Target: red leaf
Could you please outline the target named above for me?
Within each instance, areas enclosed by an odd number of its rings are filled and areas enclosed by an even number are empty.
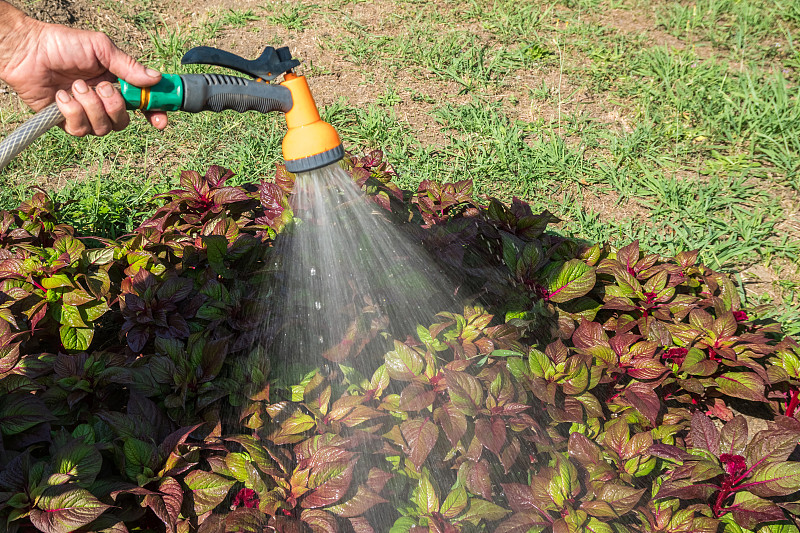
[[[151,508],[156,515],[166,526],[167,530],[175,532],[178,517],[183,500],[183,489],[178,481],[171,477],[166,477],[161,480],[158,494],[150,494],[145,496],[144,500],[144,504]]]
[[[409,460],[419,469],[423,463],[424,463],[436,442],[439,432],[438,427],[427,418],[423,420],[407,420],[400,425],[401,432],[409,447]]]
[[[466,431],[467,427],[467,421],[466,416],[452,405],[453,404],[449,402],[434,410],[434,421],[441,427],[452,446],[456,447]]]
[[[506,441],[506,426],[504,420],[500,417],[492,417],[491,419],[483,418],[478,419],[475,423],[475,435],[484,447],[499,456],[500,452]]]
[[[467,484],[467,488],[472,492],[482,497],[487,500],[492,500],[491,482],[488,462],[485,460],[481,460],[476,463],[464,463],[470,468],[466,477]]]
[[[534,509],[535,505],[533,494],[529,486],[525,484],[515,483],[506,483],[502,484],[504,494],[512,511],[517,512]]]
[[[429,387],[417,382],[413,382],[403,389],[400,396],[400,409],[406,411],[419,411],[424,409],[432,404],[436,397],[436,392]]]
[[[300,514],[300,519],[311,527],[312,531],[316,533],[338,533],[339,529],[335,517],[327,511],[307,509]],[[287,530],[286,531],[305,531],[305,528],[299,525],[297,529]],[[278,531],[285,531],[279,529]]]
[[[661,407],[661,403],[659,398],[652,386],[644,383],[634,382],[627,387],[624,394],[625,398],[640,412],[650,421],[653,426],[657,426],[657,420]]]
[[[340,500],[349,489],[352,479],[353,470],[355,463],[350,463],[343,472],[329,479],[305,495],[301,503],[302,507],[307,509],[312,508],[316,508],[334,504]]]
[[[361,515],[376,505],[381,503],[385,503],[388,501],[365,486],[359,486],[356,494],[350,499],[338,505],[328,508],[329,511],[341,517],[348,518],[355,517]]]

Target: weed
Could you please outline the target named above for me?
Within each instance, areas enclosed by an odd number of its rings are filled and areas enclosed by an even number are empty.
[[[224,26],[236,28],[242,27],[246,25],[250,22],[260,20],[260,17],[253,12],[253,10],[238,10],[228,9],[221,17],[220,23]]]
[[[394,87],[388,87],[384,93],[380,95],[375,99],[375,103],[381,106],[387,107],[391,107],[400,103],[402,103],[402,99]]]
[[[300,31],[304,29],[314,7],[298,3],[293,4],[282,4],[280,8],[277,8],[275,13],[268,15],[267,18],[272,24],[282,26],[288,29]]]
[[[148,61],[149,63],[165,72],[174,72],[179,71],[181,58],[186,51],[191,40],[191,37],[188,31],[180,27],[169,28],[162,26],[159,30],[147,32],[152,49]]]

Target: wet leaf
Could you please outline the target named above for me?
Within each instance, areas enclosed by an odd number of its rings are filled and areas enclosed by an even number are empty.
[[[31,510],[30,520],[37,529],[45,533],[66,533],[74,530],[91,522],[110,507],[102,503],[90,493],[84,489],[68,485],[62,485],[55,487],[47,488],[38,500],[36,508]]]
[[[425,461],[433,448],[438,438],[439,430],[437,426],[428,418],[421,420],[409,420],[402,423],[400,427],[403,437],[408,445],[410,453],[408,457],[415,466],[419,469]]]
[[[416,351],[404,344],[395,340],[394,345],[395,349],[387,353],[385,356],[386,369],[390,378],[405,381],[409,381],[421,374],[425,364],[423,359]]]

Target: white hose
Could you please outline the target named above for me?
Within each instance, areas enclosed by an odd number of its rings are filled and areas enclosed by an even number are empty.
[[[64,118],[57,105],[53,103],[41,110],[25,122],[4,139],[0,143],[0,172],[4,169],[10,161],[44,133],[54,126],[62,122]]]

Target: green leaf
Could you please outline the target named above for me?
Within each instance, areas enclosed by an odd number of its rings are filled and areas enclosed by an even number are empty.
[[[766,402],[767,400],[764,395],[764,383],[758,375],[754,373],[744,372],[728,372],[715,379],[720,391],[727,395],[752,401],[761,402]]]
[[[72,280],[65,274],[55,274],[50,277],[44,278],[40,281],[40,285],[46,289],[53,289],[61,287],[73,287]]]
[[[588,521],[583,525],[585,533],[615,533],[611,526],[607,523],[599,520],[591,516]]]
[[[87,324],[83,321],[79,309],[75,306],[58,303],[50,307],[54,319],[60,324],[72,327],[73,328],[87,328]]]
[[[293,435],[302,433],[316,427],[316,421],[310,416],[305,414],[297,409],[291,416],[281,423],[281,434],[288,434]]]
[[[800,462],[774,462],[772,463],[764,463],[754,468],[751,475],[741,487],[758,496],[767,498],[778,496],[785,496],[800,490]]]
[[[429,515],[439,511],[439,507],[440,503],[435,488],[427,476],[421,476],[418,486],[413,497],[414,501],[417,505],[421,514]]]
[[[209,265],[215,273],[224,278],[231,278],[235,273],[225,265],[224,260],[227,254],[228,246],[228,241],[226,237],[221,235],[209,235],[203,237],[203,242],[207,250],[207,256]]]
[[[399,517],[394,523],[390,529],[388,533],[409,533],[410,530],[417,525],[417,521],[410,517]]]
[[[459,486],[448,494],[441,506],[440,512],[444,517],[452,519],[459,515],[467,507],[468,499],[468,494],[463,486]]]
[[[510,511],[498,505],[488,501],[473,497],[470,501],[470,506],[466,513],[460,517],[459,521],[465,521],[477,525],[481,520],[494,521],[504,518]]]
[[[547,279],[548,299],[553,302],[558,303],[563,303],[576,298],[586,295],[594,286],[596,282],[595,268],[588,265],[582,261],[577,259],[573,259],[564,263],[556,264],[555,268],[549,272]]]
[[[0,434],[8,436],[19,434],[41,423],[52,421],[56,419],[40,398],[30,394],[20,393],[5,395],[0,394]]]
[[[89,305],[80,306],[80,310],[87,320],[93,322],[97,320],[107,312],[110,311],[110,307],[105,303],[107,302],[101,300],[93,302]]]
[[[45,533],[67,533],[75,530],[91,522],[103,513],[109,506],[102,503],[90,493],[84,489],[69,485],[62,485],[46,489],[38,500],[36,508],[31,510],[30,519],[36,528]]]
[[[394,342],[394,350],[389,352],[385,356],[385,360],[386,368],[390,378],[406,381],[410,381],[415,377],[421,374],[424,368],[424,360],[415,350],[396,340]]]
[[[114,253],[115,251],[113,247],[108,247],[106,248],[84,250],[82,254],[82,258],[87,264],[100,266],[110,263],[114,260]]]
[[[74,478],[76,483],[85,487],[93,483],[96,477],[100,472],[102,465],[102,458],[96,447],[85,443],[83,440],[72,440],[65,446],[56,449],[50,462],[53,468],[53,473],[68,474]]]
[[[53,244],[53,248],[59,252],[68,254],[70,258],[70,263],[80,258],[82,252],[84,251],[85,247],[81,241],[69,235],[64,235],[57,238]]]
[[[200,515],[212,510],[224,500],[235,481],[227,479],[214,473],[197,470],[193,470],[186,475],[184,481],[192,492],[195,514]]]
[[[61,341],[65,349],[73,351],[86,351],[89,347],[93,338],[94,332],[94,328],[78,328],[67,325],[62,325],[59,330]]]
[[[123,451],[125,459],[125,473],[130,479],[135,481],[140,473],[146,468],[152,469],[155,467],[154,462],[156,458],[156,447],[148,443],[135,438],[127,438],[123,445]]]
[[[556,371],[554,364],[545,353],[535,348],[531,348],[528,358],[529,369],[534,376],[549,380],[555,375]]]

